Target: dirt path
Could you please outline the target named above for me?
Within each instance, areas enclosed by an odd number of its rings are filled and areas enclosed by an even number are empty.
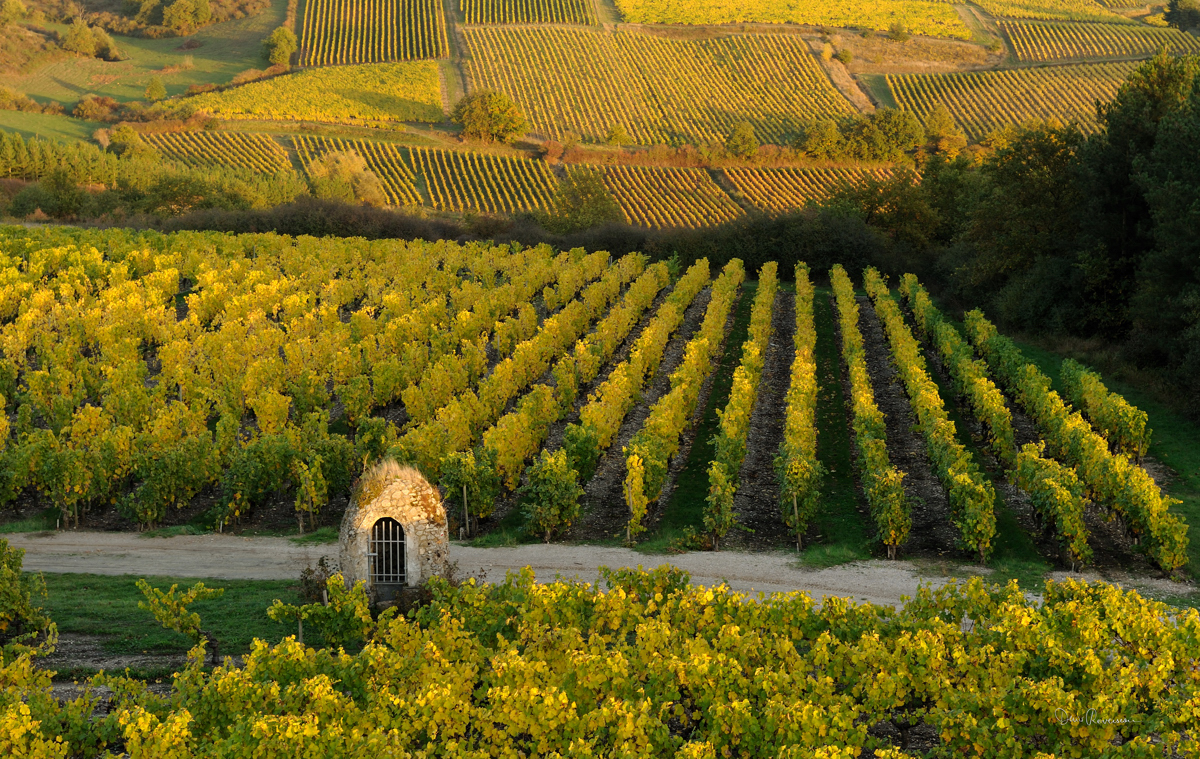
[[[645,555],[624,548],[555,544],[479,549],[453,543],[450,556],[462,576],[485,574],[487,581],[502,581],[506,572],[532,567],[541,581],[550,582],[558,575],[594,582],[600,566],[621,567],[672,565],[688,571],[695,583],[711,587],[724,582],[737,591],[785,592],[802,589],[817,598],[828,595],[851,597],[859,601],[896,605],[902,595],[912,596],[922,579],[914,566],[903,562],[869,561],[821,570],[795,569],[791,553],[696,552],[672,556]],[[8,535],[11,546],[26,549],[24,566],[27,571],[243,579],[295,579],[303,568],[324,555],[336,556],[337,545],[297,546],[285,538],[247,538],[224,535],[180,536],[169,538],[148,538],[129,533],[71,532]]]
[[[498,548],[475,548],[452,543],[450,554],[460,576],[481,576],[489,582],[502,582],[506,573],[531,566],[540,582],[551,582],[558,576],[596,582],[599,566],[652,568],[666,563],[689,572],[694,584],[711,587],[722,583],[739,592],[807,592],[818,601],[824,596],[835,596],[884,605],[899,606],[902,596],[912,596],[922,582],[938,588],[948,580],[937,570],[921,570],[920,565],[906,561],[870,560],[824,569],[795,568],[793,554],[787,551],[752,553],[732,551],[696,552],[670,556],[645,555],[625,548],[558,544],[536,544]],[[336,556],[337,545],[298,546],[283,538],[213,535],[148,538],[130,533],[73,531],[56,533],[19,533],[6,536],[12,546],[25,549],[24,568],[29,571],[236,579],[296,579],[301,569],[324,555]],[[1167,580],[1107,572],[1103,574],[1060,571],[1053,574],[1054,579],[1076,578],[1117,582],[1152,595],[1178,596],[1193,589]],[[963,572],[987,574],[986,569],[969,567]]]

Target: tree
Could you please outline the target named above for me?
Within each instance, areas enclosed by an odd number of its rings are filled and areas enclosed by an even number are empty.
[[[609,222],[619,222],[622,218],[621,209],[609,191],[599,171],[578,167],[570,170],[557,189],[552,211],[541,218],[541,223],[547,230],[560,234],[565,234],[591,228]]]
[[[284,66],[289,65],[292,56],[298,49],[297,39],[293,31],[289,28],[280,25],[264,40],[264,55],[271,64]]]
[[[94,56],[96,51],[96,43],[91,30],[81,18],[77,18],[68,29],[61,44],[65,50],[89,57]]]
[[[177,0],[164,8],[163,15],[163,25],[181,35],[189,34],[196,26],[196,11],[193,0]]]
[[[901,22],[897,21],[889,26],[888,37],[894,41],[901,42],[907,42],[911,37],[905,26]]]
[[[1188,30],[1200,27],[1200,0],[1169,0],[1163,17],[1169,25],[1184,30]]]
[[[452,112],[452,120],[463,126],[463,136],[468,139],[477,139],[487,142],[495,141],[511,142],[527,130],[527,121],[514,101],[506,94],[491,90],[479,90],[461,99]]]
[[[800,146],[805,153],[817,158],[835,158],[841,154],[843,147],[842,135],[837,123],[830,119],[823,119],[809,125],[805,133]]]
[[[565,450],[560,448],[552,454],[543,448],[538,458],[528,469],[528,481],[518,491],[524,505],[523,511],[528,525],[533,530],[544,535],[545,542],[549,542],[554,532],[569,527],[580,513],[579,498],[584,492],[577,482],[577,473],[569,466]]]
[[[156,76],[151,78],[150,82],[146,88],[145,93],[145,97],[152,102],[156,102],[164,99],[167,95],[166,89],[160,77]]]
[[[1133,298],[1132,311],[1134,328],[1131,342],[1150,363],[1167,366],[1199,399],[1200,377],[1200,237],[1196,234],[1200,220],[1200,162],[1195,154],[1200,135],[1200,87],[1194,82],[1188,106],[1162,120],[1155,145],[1150,154],[1135,161],[1136,181],[1145,194],[1153,221],[1154,248],[1146,254],[1139,271],[1137,290]]]
[[[386,205],[387,200],[382,183],[377,175],[369,169],[365,160],[355,151],[333,151],[312,162],[309,167],[309,172],[313,193],[316,197],[377,206]]]
[[[618,146],[631,145],[634,141],[625,128],[619,124],[615,124],[609,130],[606,136],[606,142],[611,145]]]
[[[27,10],[23,3],[19,0],[0,0],[0,27],[6,26],[15,22],[25,17]]]
[[[967,138],[950,113],[948,108],[942,103],[938,103],[926,118],[925,130],[928,147],[933,151],[952,158],[965,148],[967,143]]]
[[[751,159],[757,154],[759,143],[755,135],[753,125],[743,120],[736,125],[726,141],[726,150],[732,155],[744,159]]]

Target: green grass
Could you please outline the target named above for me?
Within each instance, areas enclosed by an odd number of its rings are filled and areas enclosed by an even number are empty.
[[[1109,390],[1119,393],[1129,402],[1147,413],[1150,427],[1153,431],[1149,455],[1169,467],[1177,475],[1164,487],[1167,493],[1183,502],[1170,509],[1186,520],[1189,526],[1200,525],[1200,426],[1188,419],[1186,415],[1168,406],[1146,391],[1097,369]],[[1062,392],[1061,371],[1062,354],[1022,340],[1016,342],[1028,360],[1038,366],[1052,381],[1055,390]],[[1189,529],[1189,570],[1194,576],[1200,567],[1200,538],[1194,530]],[[1087,356],[1072,356],[1086,361]]]
[[[306,533],[302,535],[289,538],[290,542],[299,545],[311,545],[334,544],[339,542],[339,529],[331,526],[323,526],[314,531]]]
[[[885,74],[876,74],[858,73],[857,77],[872,98],[882,106],[894,109],[899,108],[894,95],[886,81]]]
[[[814,300],[814,315],[817,337],[814,357],[817,365],[818,391],[816,418],[818,437],[818,459],[826,469],[821,488],[821,498],[817,514],[809,531],[811,537],[816,534],[816,542],[806,547],[799,556],[799,564],[811,567],[825,567],[870,558],[874,530],[860,511],[851,449],[852,443],[847,419],[848,409],[842,383],[841,361],[835,334],[834,310],[829,300],[830,289],[817,289]]]
[[[88,141],[94,132],[105,125],[99,122],[86,121],[63,115],[45,114],[0,110],[0,130],[19,133],[25,138],[41,137],[59,141]]]
[[[262,41],[283,21],[288,0],[273,0],[272,5],[260,15],[209,26],[186,38],[149,39],[113,36],[117,46],[128,59],[119,63],[75,57],[51,63],[27,75],[12,78],[6,84],[40,101],[52,100],[66,104],[73,103],[88,93],[108,96],[123,101],[144,99],[144,92],[152,76],[159,74],[170,96],[182,94],[190,85],[207,83],[228,84],[236,74],[251,68],[264,69],[269,65],[262,57]],[[159,72],[165,67],[182,65],[186,56],[191,56],[194,68],[164,74]],[[201,46],[193,50],[180,50],[180,45],[189,40],[200,42]],[[64,32],[67,27],[57,24],[43,24],[48,28]]]
[[[56,509],[50,508],[35,516],[15,521],[0,524],[0,534],[34,532],[48,531],[57,529],[56,523],[60,512]]]
[[[684,529],[690,527],[698,533],[704,532],[703,517],[709,487],[707,471],[714,454],[710,438],[718,432],[718,409],[723,409],[728,401],[735,369],[740,364],[742,343],[747,339],[753,301],[758,285],[757,281],[748,280],[744,283],[741,296],[735,307],[733,324],[724,344],[722,363],[714,374],[707,405],[694,432],[694,440],[685,464],[677,477],[675,487],[664,509],[662,517],[654,531],[636,546],[638,550],[647,553],[664,553],[673,542],[682,537]]]
[[[158,528],[141,533],[139,537],[148,538],[168,538],[183,535],[196,535],[205,534],[207,531],[200,529],[195,526],[190,524]]]
[[[161,627],[148,612],[137,607],[145,599],[135,584],[138,576],[118,576],[45,573],[44,577],[47,591],[43,606],[58,626],[59,632],[103,637],[102,649],[111,654],[174,654],[186,652],[192,645],[187,637]],[[191,609],[200,615],[203,628],[213,633],[219,642],[221,654],[237,655],[248,651],[252,640],[257,637],[274,643],[295,632],[294,625],[277,623],[267,617],[266,610],[275,599],[298,604],[299,599],[291,581],[214,580],[204,580],[206,586],[226,589],[220,598],[195,603]],[[198,582],[197,578],[150,577],[144,578],[155,587],[166,589],[176,583],[184,590]]]

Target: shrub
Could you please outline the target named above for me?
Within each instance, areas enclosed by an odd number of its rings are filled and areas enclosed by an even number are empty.
[[[910,34],[901,22],[894,22],[889,28],[888,37],[894,41],[901,42],[907,41],[911,38]]]
[[[359,581],[351,588],[347,588],[343,576],[339,573],[328,578],[325,586],[327,602],[307,604],[300,606],[285,604],[278,600],[267,610],[268,617],[277,622],[288,620],[300,622],[309,621],[317,628],[328,648],[343,648],[357,644],[369,637],[376,624],[370,613],[370,601],[366,593],[363,581]],[[396,612],[390,610],[378,620],[383,623]]]
[[[833,58],[844,65],[849,65],[853,60],[853,53],[847,49],[843,49],[834,54]]]
[[[524,505],[524,513],[529,527],[544,536],[544,540],[548,543],[555,532],[569,527],[580,513],[579,498],[584,492],[578,483],[577,474],[569,465],[565,450],[560,448],[552,454],[543,448],[538,458],[527,471],[528,481],[518,491]]]
[[[52,653],[57,636],[57,628],[41,608],[35,605],[33,599],[35,595],[45,595],[45,588],[40,576],[22,572],[24,550],[10,547],[6,539],[0,537],[0,665],[6,665],[13,659],[23,653]],[[40,637],[43,641],[35,647],[33,645]]]
[[[202,629],[200,616],[194,612],[190,612],[188,608],[192,603],[220,597],[224,592],[224,588],[208,588],[200,581],[183,593],[179,593],[175,584],[166,592],[153,587],[144,579],[139,579],[136,584],[147,600],[138,602],[139,609],[148,610],[163,627],[185,635],[198,645],[203,641],[210,647],[210,661],[215,666],[218,662],[218,646],[215,637],[209,632]]]
[[[621,209],[609,191],[600,172],[576,166],[570,170],[557,189],[552,212],[543,216],[540,221],[546,229],[557,233],[564,234],[590,228],[609,222],[616,222],[622,219]]]

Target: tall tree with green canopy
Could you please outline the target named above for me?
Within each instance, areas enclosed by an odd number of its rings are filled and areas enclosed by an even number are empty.
[[[452,114],[452,120],[463,126],[463,137],[489,142],[511,142],[526,132],[527,121],[514,101],[506,94],[492,90],[477,90],[459,101]]]

